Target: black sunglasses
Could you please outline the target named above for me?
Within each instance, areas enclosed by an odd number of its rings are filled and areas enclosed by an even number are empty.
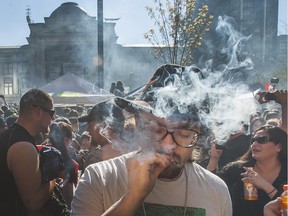
[[[250,143],[253,144],[255,141],[260,144],[265,144],[269,142],[269,141],[273,141],[269,138],[270,137],[264,136],[260,137],[256,137],[252,138],[251,139]]]
[[[55,110],[52,110],[51,108],[51,110],[45,107],[44,107],[37,105],[33,105],[34,107],[38,107],[44,111],[45,112],[49,114],[51,118],[53,118],[55,113]]]

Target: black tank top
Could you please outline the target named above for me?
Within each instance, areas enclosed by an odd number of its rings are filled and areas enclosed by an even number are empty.
[[[36,147],[34,138],[29,134],[27,130],[18,124],[15,123],[0,135],[0,194],[0,215],[19,216],[23,216],[27,215],[27,213],[23,203],[21,199],[13,176],[9,170],[7,164],[7,153],[9,148],[14,144],[20,141],[25,141],[30,143]]]

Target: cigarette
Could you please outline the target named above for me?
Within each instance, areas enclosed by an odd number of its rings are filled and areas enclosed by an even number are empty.
[[[172,163],[174,163],[178,168],[182,168],[184,166],[177,158],[173,157]]]
[[[169,152],[167,151],[162,150],[161,152],[159,151],[158,153],[167,155],[171,155],[172,157],[172,161],[171,162],[175,164],[178,168],[181,168],[185,165],[174,155],[169,154]]]

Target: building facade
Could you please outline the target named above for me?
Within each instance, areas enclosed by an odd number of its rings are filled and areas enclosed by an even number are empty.
[[[214,17],[214,19],[209,32],[205,36],[205,41],[208,46],[199,47],[198,58],[209,54],[208,50],[219,50],[212,53],[213,57],[213,67],[216,68],[228,59],[222,52],[223,50],[222,42],[223,38],[227,39],[228,35],[222,32],[222,38],[217,31],[220,19],[227,20],[237,32],[231,32],[230,35],[235,33],[234,38],[239,37],[246,38],[239,43],[241,43],[240,48],[244,47],[243,58],[246,55],[250,57],[253,63],[253,69],[247,72],[247,83],[253,85],[253,83],[262,83],[269,82],[272,77],[276,76],[280,78],[281,76],[279,87],[287,89],[287,58],[284,57],[287,52],[287,44],[285,44],[285,37],[288,35],[277,36],[278,28],[278,14],[279,0],[205,0],[196,2],[201,5],[206,4],[209,6],[209,11]],[[239,58],[243,57],[237,52]]]
[[[232,17],[235,21],[234,23],[236,30],[246,36],[251,36],[249,42],[251,46],[252,53],[251,54],[253,57],[255,62],[260,62],[262,63],[276,56],[277,50],[277,39],[278,17],[278,8],[279,0],[212,0],[204,0],[208,4],[211,12],[215,17],[222,16],[227,16]],[[216,19],[213,21],[217,21]]]
[[[30,34],[27,38],[28,44],[20,47],[0,47],[0,92],[5,95],[9,101],[17,100],[28,88],[40,87],[55,79],[69,72],[74,74],[98,86],[98,65],[102,63],[103,59],[98,59],[97,26],[97,19],[87,14],[77,3],[69,2],[63,4],[52,12],[50,16],[44,18],[45,23],[33,23],[28,15],[26,18],[30,30]],[[117,36],[115,32],[116,21],[109,20],[104,22],[103,28],[104,42],[104,89],[109,90],[111,82],[116,82],[120,80],[132,90],[144,84],[160,63],[148,52],[151,48],[142,46],[134,47],[124,46],[117,44]]]
[[[31,33],[27,38],[28,45],[9,47],[0,47],[0,94],[5,94],[8,101],[18,101],[21,95],[29,88],[40,87],[68,72],[72,73],[98,86],[98,65],[102,63],[103,59],[99,59],[98,54],[97,21],[96,17],[89,16],[77,3],[67,2],[55,9],[50,16],[44,18],[44,23],[32,23],[28,14],[27,23]],[[197,3],[202,4],[208,4],[209,10],[214,17],[214,23],[205,40],[210,38],[213,44],[219,44],[214,31],[218,16],[230,16],[235,20],[235,29],[244,35],[251,35],[249,42],[251,52],[250,54],[256,69],[261,72],[267,69],[267,77],[271,76],[269,72],[275,68],[279,62],[279,58],[287,71],[287,36],[277,37],[278,0],[204,0]],[[104,89],[109,90],[111,83],[120,80],[131,90],[135,89],[145,84],[157,67],[162,64],[150,52],[154,47],[144,46],[124,46],[117,43],[117,36],[115,32],[116,20],[105,20],[103,27],[104,43]],[[209,47],[201,46],[200,52],[196,52],[195,61],[210,52]]]

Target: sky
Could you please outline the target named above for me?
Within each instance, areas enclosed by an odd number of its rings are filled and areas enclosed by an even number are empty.
[[[28,43],[26,39],[29,35],[30,31],[26,19],[26,10],[29,6],[30,10],[30,16],[34,23],[44,23],[44,17],[49,17],[53,11],[63,3],[70,1],[68,0],[1,0],[0,15],[1,16],[0,23],[0,46],[12,46],[23,45]],[[147,6],[152,4],[154,0],[103,0],[104,18],[120,18],[117,22],[115,29],[116,33],[118,36],[118,44],[146,44],[149,42],[143,38],[144,33],[148,32],[149,29],[153,27],[153,22],[149,17],[145,8]],[[279,0],[279,9],[278,34],[288,34],[287,28],[288,24],[287,12],[288,10],[287,0]],[[91,16],[97,16],[97,1],[89,0],[69,0],[77,3]]]

